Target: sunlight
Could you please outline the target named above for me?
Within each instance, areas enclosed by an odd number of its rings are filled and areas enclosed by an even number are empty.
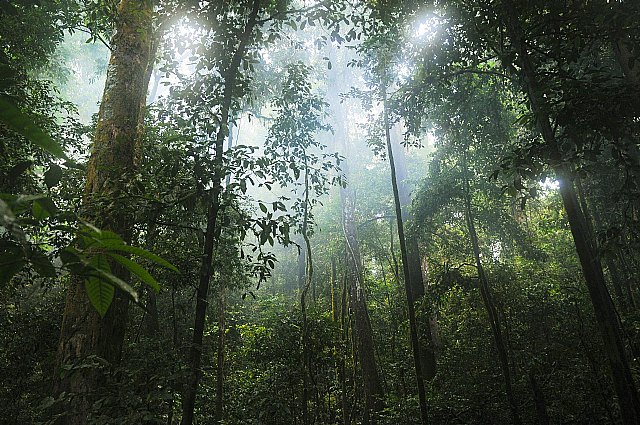
[[[429,42],[433,40],[437,35],[440,29],[442,21],[437,15],[430,14],[423,18],[424,19],[419,19],[413,26],[413,38],[417,40],[425,42]]]
[[[555,179],[550,178],[546,178],[544,181],[540,182],[540,184],[543,190],[555,190],[559,189],[559,181]]]

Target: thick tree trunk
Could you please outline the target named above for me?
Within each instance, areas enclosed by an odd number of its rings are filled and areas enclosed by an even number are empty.
[[[390,127],[387,110],[386,88],[382,90],[383,104],[383,114],[387,151],[389,159],[397,225],[399,242],[401,250],[402,263],[409,318],[411,344],[413,353],[414,363],[422,424],[427,425],[428,421],[427,406],[420,349],[420,344],[416,320],[415,309],[415,303],[412,280],[412,275],[410,269],[402,215],[402,211],[399,196],[397,177],[393,149],[390,134]]]
[[[189,376],[183,399],[182,425],[192,425],[194,417],[195,402],[201,373],[202,344],[207,312],[209,287],[212,270],[212,261],[217,229],[218,214],[221,208],[220,198],[225,171],[223,166],[224,142],[228,134],[228,124],[238,72],[241,61],[244,56],[254,30],[257,24],[257,19],[260,9],[260,0],[254,0],[253,6],[230,63],[224,74],[225,78],[220,122],[215,141],[214,174],[212,185],[211,203],[208,209],[204,244],[200,270],[199,284],[196,295],[196,312],[189,364]]]
[[[603,224],[602,219],[596,206],[592,204],[590,209],[584,189],[581,178],[577,176],[574,180],[581,208],[585,216],[585,220],[588,227],[591,240],[595,241],[596,233],[595,229],[603,229]],[[609,274],[614,292],[620,311],[624,312],[628,312],[628,301],[623,291],[623,279],[614,260],[610,254],[606,253],[602,256],[605,262],[607,270]]]
[[[122,0],[118,6],[118,17],[115,34],[111,42],[112,50],[91,156],[88,167],[84,199],[85,217],[99,228],[117,233],[127,242],[131,241],[133,218],[126,200],[120,201],[128,183],[133,180],[138,164],[146,94],[148,88],[151,39],[152,35],[151,21],[154,4],[148,0]],[[79,365],[90,356],[99,356],[114,365],[120,361],[126,327],[129,300],[126,295],[118,291],[104,318],[100,317],[90,304],[86,295],[83,278],[72,275],[68,288],[55,368],[60,372],[65,365]],[[86,424],[92,401],[92,393],[99,388],[101,380],[99,373],[93,368],[82,368],[75,371],[65,373],[55,372],[54,392],[57,396],[63,392],[76,394],[71,406],[67,406],[68,415],[63,422],[67,424]],[[126,270],[114,264],[111,269],[114,275],[126,281],[130,278]]]
[[[520,425],[522,422],[520,418],[509,365],[507,347],[503,337],[502,330],[499,317],[487,277],[482,264],[478,237],[475,226],[471,200],[471,193],[468,175],[468,170],[466,162],[466,150],[463,154],[464,195],[465,215],[469,234],[469,238],[471,243],[479,281],[481,296],[488,315],[493,336],[496,347],[505,385],[505,390],[510,408],[511,420],[514,425]]]
[[[424,379],[430,382],[435,376],[437,367],[431,327],[431,319],[428,311],[421,311],[416,314],[416,319],[420,344],[421,364]],[[407,181],[408,177],[406,156],[403,148],[398,142],[398,138],[403,136],[396,131],[391,140],[393,150],[399,197],[403,223],[408,224],[412,219],[409,209],[411,204],[411,198]],[[425,293],[424,279],[422,271],[422,263],[417,240],[414,234],[406,233],[407,260],[410,274],[410,281],[414,302],[419,303],[424,299]]]
[[[514,2],[510,0],[505,0],[504,4],[507,15],[506,24],[512,43],[517,52],[522,74],[532,110],[536,117],[538,126],[544,140],[552,154],[552,164],[560,181],[560,192],[576,247],[602,339],[619,405],[623,424],[628,425],[637,425],[640,421],[640,403],[635,383],[631,374],[615,310],[608,294],[600,261],[590,238],[584,214],[580,207],[568,168],[562,161],[557,141],[544,102],[544,97],[539,85],[535,71],[530,59],[524,35]]]

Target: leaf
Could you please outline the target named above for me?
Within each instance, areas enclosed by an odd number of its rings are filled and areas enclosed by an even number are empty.
[[[41,250],[37,249],[32,249],[31,251],[29,261],[30,259],[31,264],[38,274],[43,277],[56,277],[57,275],[56,269],[47,256]]]
[[[20,134],[34,144],[44,149],[53,155],[60,158],[66,158],[62,147],[40,128],[33,123],[33,118],[24,113],[5,96],[0,96],[0,121],[8,127]]]
[[[25,266],[26,260],[24,257],[24,252],[19,245],[9,241],[0,241],[0,285],[5,285]]]
[[[85,282],[85,289],[90,302],[100,315],[102,317],[104,317],[113,300],[115,290],[114,286],[96,277],[89,277]]]
[[[121,279],[114,275],[109,272],[103,270],[97,269],[96,273],[106,281],[117,287],[126,293],[130,295],[135,302],[138,302],[139,298],[138,294],[135,289]]]
[[[107,248],[117,251],[126,252],[145,258],[161,266],[176,272],[179,273],[179,270],[173,265],[167,261],[160,257],[144,249],[119,243],[113,242],[113,240],[105,240],[107,241],[102,241],[102,245]]]
[[[145,283],[154,289],[157,294],[160,290],[160,286],[158,282],[151,276],[147,270],[137,263],[125,257],[118,254],[112,253],[107,254],[114,259],[119,263],[126,268],[131,272],[137,276]]]
[[[10,179],[14,180],[18,177],[24,172],[28,169],[30,168],[33,163],[32,161],[21,161],[15,165],[9,170],[8,175]]]
[[[33,217],[37,220],[41,220],[49,216],[48,212],[44,209],[38,201],[34,201],[32,207],[32,213]]]
[[[259,203],[260,210],[264,213],[267,213],[268,210],[265,204],[261,203]]]
[[[45,184],[49,189],[58,185],[62,177],[63,172],[61,167],[57,164],[53,164],[44,174],[44,178]]]

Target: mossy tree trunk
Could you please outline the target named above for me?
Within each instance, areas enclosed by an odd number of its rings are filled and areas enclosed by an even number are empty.
[[[122,0],[118,5],[115,33],[111,42],[112,51],[90,159],[88,164],[87,179],[83,201],[85,218],[101,229],[113,231],[121,236],[125,242],[131,242],[133,219],[128,197],[139,163],[143,119],[150,72],[153,4],[151,0]],[[114,365],[120,361],[126,327],[129,301],[126,295],[118,291],[105,317],[101,318],[90,304],[86,294],[82,277],[72,275],[68,286],[62,326],[57,355],[54,392],[57,396],[63,392],[75,394],[75,398],[67,407],[67,415],[63,422],[67,424],[86,424],[91,406],[91,394],[98,389],[102,378],[95,369],[85,368],[61,374],[64,365],[79,365],[91,356],[97,356]],[[114,275],[126,281],[130,278],[127,272],[114,264],[112,270]]]

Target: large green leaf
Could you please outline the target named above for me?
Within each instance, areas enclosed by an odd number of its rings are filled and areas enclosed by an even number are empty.
[[[145,283],[151,287],[157,292],[161,291],[159,283],[155,280],[149,272],[137,263],[125,257],[118,254],[112,253],[107,254],[114,259],[126,268],[131,272],[137,276]]]
[[[108,241],[103,241],[102,245],[106,248],[117,251],[126,252],[145,258],[159,265],[176,272],[180,271],[173,265],[167,261],[160,257],[148,251],[141,248],[131,246],[120,243],[115,243],[110,240],[106,240]]]
[[[92,276],[85,280],[85,289],[90,302],[100,315],[103,318],[113,300],[115,289],[113,285],[97,277]]]
[[[137,302],[138,300],[138,294],[130,285],[111,273],[111,269],[109,263],[108,256],[104,254],[99,254],[92,257],[86,265],[89,269],[89,274],[94,277],[97,277],[105,281],[127,293]]]
[[[67,159],[61,146],[56,142],[47,134],[41,129],[33,123],[33,118],[24,113],[5,96],[0,96],[0,122],[23,136],[31,142],[47,151],[57,157]]]
[[[138,294],[130,285],[114,275],[111,272],[107,255],[100,254],[93,257],[85,264],[89,275],[85,282],[85,285],[89,299],[100,315],[103,317],[112,301],[116,287],[127,293],[137,302],[138,300]]]

